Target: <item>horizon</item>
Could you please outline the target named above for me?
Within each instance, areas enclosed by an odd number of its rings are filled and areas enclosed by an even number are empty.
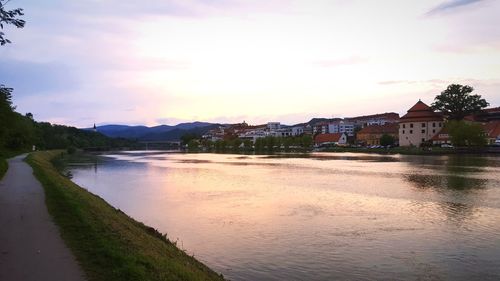
[[[236,123],[262,124],[272,120],[295,125],[315,117],[336,118],[395,112],[402,115],[420,98],[428,105],[450,84],[470,85],[493,107],[500,106],[500,39],[499,1],[485,0],[463,0],[387,1],[372,3],[337,1],[294,1],[290,0],[262,1],[167,1],[150,0],[142,4],[115,0],[97,3],[88,1],[70,2],[59,0],[48,1],[20,0],[8,2],[7,8],[24,8],[26,27],[21,30],[5,28],[6,36],[14,42],[0,48],[0,75],[6,86],[14,88],[13,101],[20,113],[31,112],[38,120],[84,128],[94,124],[138,124],[147,126],[170,125],[187,122]]]

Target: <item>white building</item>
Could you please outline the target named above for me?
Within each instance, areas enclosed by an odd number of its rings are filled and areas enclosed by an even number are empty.
[[[440,133],[444,124],[444,120],[441,114],[435,112],[426,104],[419,100],[413,107],[408,110],[407,114],[402,117],[399,122],[399,146],[420,146],[422,143],[431,141],[433,137]]]
[[[300,126],[296,126],[291,128],[291,135],[294,136],[298,136],[304,134],[304,127]]]
[[[267,124],[267,128],[269,131],[273,131],[281,129],[281,125],[280,122],[268,122]]]
[[[263,138],[270,135],[270,133],[262,129],[255,129],[253,130],[247,130],[244,132],[238,135],[238,139],[239,138],[243,140],[249,140],[255,143],[256,139],[261,138]]]
[[[333,133],[331,134],[340,133],[344,133],[348,136],[354,136],[354,123],[342,121],[336,121],[338,122],[333,122],[328,124],[328,133]]]

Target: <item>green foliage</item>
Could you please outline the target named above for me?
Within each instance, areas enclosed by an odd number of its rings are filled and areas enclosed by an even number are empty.
[[[3,30],[5,24],[6,25],[12,25],[18,28],[23,28],[25,24],[24,20],[17,18],[24,15],[23,13],[23,9],[17,8],[18,9],[8,10],[5,9],[5,5],[10,1],[8,0],[0,0],[0,29]],[[4,45],[11,42],[10,40],[4,37],[4,33],[0,30],[0,45]]]
[[[381,136],[380,141],[380,145],[385,146],[394,145],[395,143],[395,138],[393,136],[386,134],[385,134]]]
[[[474,123],[470,123],[463,121],[456,121],[454,120],[447,123],[444,127],[447,129],[453,145],[458,147],[469,146],[481,146],[486,145],[487,141],[486,142],[485,134],[481,125]]]
[[[478,112],[489,105],[489,103],[479,95],[472,95],[473,88],[467,85],[463,86],[458,84],[450,84],[440,95],[436,96],[432,108],[435,110],[441,111],[449,120],[462,120],[466,116]]]
[[[191,140],[201,139],[200,135],[192,133],[188,133],[183,135],[182,134],[181,138],[180,138],[183,145],[188,145]]]
[[[244,149],[247,150],[247,151],[252,149],[253,147],[253,143],[252,141],[247,139],[248,140],[244,140],[243,145],[244,145]]]
[[[227,147],[227,141],[223,140],[217,140],[214,145],[215,151],[220,152],[226,151]]]
[[[5,158],[3,158],[0,154],[0,180],[2,179],[6,172],[8,168],[8,163]]]
[[[194,258],[188,255],[179,249],[163,235],[156,230],[132,219],[119,210],[112,207],[99,197],[88,192],[61,175],[51,164],[51,160],[58,156],[60,152],[53,151],[49,152],[38,152],[30,154],[27,161],[33,168],[35,175],[44,187],[47,207],[54,220],[59,227],[62,237],[75,255],[79,263],[87,274],[86,279],[90,281],[165,280],[223,280],[223,278]]]
[[[188,149],[191,151],[197,151],[199,148],[199,143],[197,139],[192,139],[188,142],[187,146],[188,144]]]

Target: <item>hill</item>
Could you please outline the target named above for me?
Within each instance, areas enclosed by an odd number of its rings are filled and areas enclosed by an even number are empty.
[[[116,138],[123,138],[140,140],[169,141],[180,140],[181,136],[188,134],[203,134],[210,130],[219,126],[220,124],[209,123],[205,122],[192,122],[188,123],[181,123],[175,126],[165,125],[161,125],[152,127],[142,126],[112,125],[97,126],[96,130],[106,136]]]

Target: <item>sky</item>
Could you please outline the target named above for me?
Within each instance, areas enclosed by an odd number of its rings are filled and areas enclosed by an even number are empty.
[[[117,0],[11,0],[6,8],[24,8],[27,23],[24,29],[5,27],[3,31],[13,43],[0,47],[0,83],[14,88],[13,99],[20,113],[32,112],[37,120],[82,127],[107,124],[154,125],[196,121],[257,124],[274,121],[290,124],[308,121],[311,117],[348,117],[387,112],[405,113],[419,98],[428,104],[451,83],[469,84],[493,106],[500,106],[500,3],[496,0],[277,0],[147,0],[139,1]]]

